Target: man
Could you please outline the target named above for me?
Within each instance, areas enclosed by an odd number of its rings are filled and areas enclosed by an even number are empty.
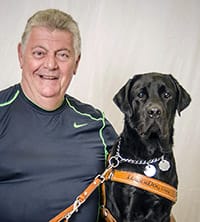
[[[34,14],[28,21],[18,47],[18,55],[22,73],[21,82],[0,92],[0,222],[44,222],[49,220],[74,202],[75,198],[84,190],[97,174],[103,172],[107,151],[112,144],[117,135],[102,113],[91,106],[83,103],[65,93],[79,64],[81,43],[78,26],[71,16],[61,11],[53,9],[48,9]],[[71,219],[72,222],[94,222],[98,220],[99,194],[97,190]]]

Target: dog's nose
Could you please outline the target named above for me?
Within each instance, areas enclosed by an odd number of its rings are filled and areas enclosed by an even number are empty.
[[[160,108],[157,106],[152,106],[147,109],[147,113],[150,118],[154,118],[155,119],[160,118],[162,111],[161,113],[161,108]]]

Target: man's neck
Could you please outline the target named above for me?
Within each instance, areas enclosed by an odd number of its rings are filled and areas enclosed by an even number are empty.
[[[23,84],[21,84],[21,87],[24,94],[27,98],[29,100],[34,104],[39,107],[43,109],[44,110],[48,111],[52,111],[58,109],[62,104],[64,100],[64,96],[63,98],[57,97],[59,98],[55,97],[44,97],[40,95],[36,96],[37,95],[32,96],[25,92],[27,91],[23,88]]]

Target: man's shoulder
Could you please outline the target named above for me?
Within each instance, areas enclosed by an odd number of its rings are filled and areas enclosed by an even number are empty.
[[[93,106],[93,105],[80,101],[80,100],[69,95],[66,95],[66,99],[67,103],[75,112],[85,115],[90,115],[94,117],[95,118],[101,118],[102,116],[102,112],[98,109]]]
[[[0,107],[3,106],[11,104],[11,103],[15,100],[19,93],[19,87],[18,87],[19,85],[17,84],[15,85],[14,85],[0,91]]]

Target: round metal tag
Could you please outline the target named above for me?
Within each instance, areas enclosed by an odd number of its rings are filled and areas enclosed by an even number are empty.
[[[170,165],[169,161],[168,161],[164,159],[160,161],[158,165],[160,170],[163,171],[168,171],[170,167]]]
[[[149,164],[145,167],[144,174],[149,177],[153,177],[156,173],[156,168],[152,165]]]

